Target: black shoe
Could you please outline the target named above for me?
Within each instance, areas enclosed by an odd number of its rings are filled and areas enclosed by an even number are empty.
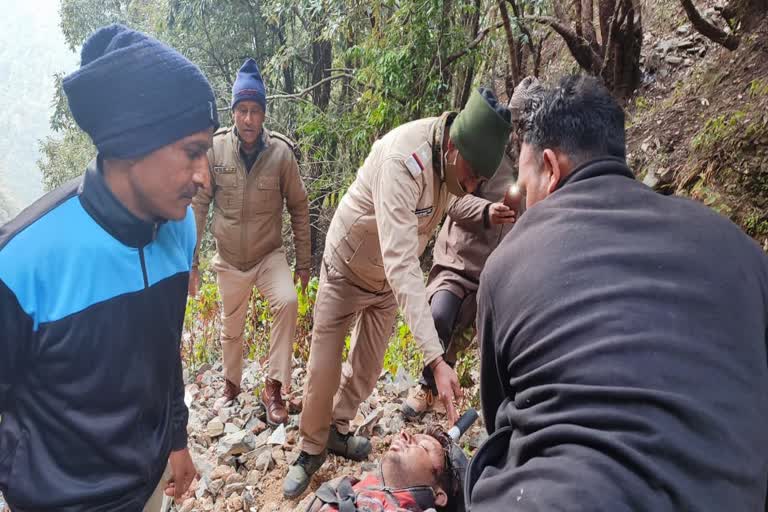
[[[328,451],[338,455],[352,460],[359,461],[366,459],[372,449],[370,441],[366,437],[352,435],[351,433],[344,434],[340,434],[337,430],[335,426],[331,426],[327,446]]]
[[[298,458],[290,467],[283,484],[283,492],[285,497],[290,498],[294,498],[300,496],[307,488],[311,480],[312,475],[320,468],[326,459],[327,455],[325,451],[317,455],[312,455],[305,452],[301,451]]]

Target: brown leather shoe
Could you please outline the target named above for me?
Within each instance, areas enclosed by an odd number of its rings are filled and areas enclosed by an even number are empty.
[[[225,379],[225,383],[224,396],[228,401],[233,401],[237,396],[240,392],[240,387],[236,385],[227,379]]]
[[[267,378],[261,394],[261,402],[265,409],[267,423],[272,426],[276,426],[280,424],[286,424],[288,420],[288,413],[286,409],[284,401],[281,394],[281,382]]]
[[[298,414],[302,412],[303,406],[302,399],[298,397],[288,400],[288,410],[289,414],[293,415]]]

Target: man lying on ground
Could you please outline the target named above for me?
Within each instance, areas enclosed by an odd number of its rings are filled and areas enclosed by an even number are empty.
[[[363,475],[360,479],[343,477],[324,484],[318,489],[306,512],[354,511],[363,510],[368,512],[401,511],[420,512],[429,510],[452,511],[463,511],[462,478],[467,461],[460,448],[454,444],[448,434],[438,427],[430,427],[425,434],[411,434],[404,430],[394,438],[388,450],[383,456],[376,471]]]

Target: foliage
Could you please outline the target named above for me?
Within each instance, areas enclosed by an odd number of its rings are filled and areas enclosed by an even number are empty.
[[[759,79],[754,79],[750,84],[748,90],[749,95],[753,98],[757,98],[763,96],[768,96],[768,81]]]
[[[68,47],[76,51],[93,30],[116,21],[148,33],[171,45],[199,65],[213,86],[223,123],[227,123],[231,87],[237,70],[246,57],[254,57],[260,65],[268,93],[267,126],[296,139],[303,156],[299,166],[309,192],[314,253],[316,257],[323,247],[322,218],[329,218],[375,140],[399,124],[421,117],[433,116],[463,107],[471,89],[480,85],[496,87],[509,71],[499,16],[497,0],[375,0],[371,2],[351,0],[62,0],[61,25]],[[43,156],[39,162],[48,190],[82,172],[95,150],[71,118],[59,75],[51,125],[58,135],[41,142]],[[213,274],[206,266],[199,296],[188,301],[183,355],[193,367],[216,358],[220,323],[219,301]],[[271,317],[268,302],[255,291],[250,300],[246,332],[248,358],[266,358]],[[385,367],[394,372],[398,366],[406,366],[414,375],[420,373],[423,359],[405,322],[398,316],[397,329],[385,356]],[[308,358],[313,306],[317,290],[317,278],[313,278],[306,295],[299,295],[299,320],[294,355],[303,361]],[[515,3],[522,15],[512,15],[513,38],[521,48],[540,41],[541,33],[523,30],[522,14],[548,14],[550,0],[526,0]],[[212,246],[205,238],[200,260],[209,259]],[[350,349],[348,336],[344,353]]]
[[[201,285],[197,297],[189,297],[185,313],[185,331],[182,346],[182,356],[190,367],[194,369],[203,364],[214,362],[218,353],[218,344],[220,328],[220,297],[215,281],[214,273],[209,269],[208,261],[200,261]]]
[[[635,108],[637,112],[641,112],[649,109],[650,105],[648,101],[645,97],[641,96],[637,96],[635,99]]]
[[[80,130],[70,129],[65,132],[63,139],[56,139],[51,136],[40,142],[41,158],[38,162],[38,166],[43,170],[43,183],[46,190],[52,190],[64,183],[82,174],[85,170],[88,163],[94,158],[96,151],[89,137]]]
[[[496,1],[464,0],[449,2],[438,0],[380,0],[370,3],[353,0],[263,0],[144,0],[62,0],[61,24],[68,46],[75,51],[95,28],[117,21],[149,33],[172,45],[198,64],[212,82],[225,122],[232,81],[243,59],[251,55],[260,63],[269,94],[268,126],[296,138],[305,158],[301,165],[314,203],[332,210],[339,194],[344,192],[375,139],[403,122],[462,106],[468,85],[487,85],[499,74],[487,65],[481,73],[478,67],[496,54],[499,40],[495,31],[470,48],[481,27],[494,28]],[[46,141],[48,157],[39,163],[48,183],[61,183],[72,160],[56,156],[63,146],[52,139]],[[60,87],[54,100],[56,109],[50,124],[65,139],[64,146],[82,139],[69,133],[76,130]],[[326,69],[317,75],[316,49],[324,43],[331,58]],[[325,85],[302,95],[319,77],[329,78],[325,99],[315,96]],[[485,43],[489,59],[480,58]],[[531,0],[532,6],[544,3],[540,0]],[[468,25],[467,19],[477,20],[476,25]]]
[[[755,238],[762,238],[768,236],[768,217],[758,211],[754,211],[746,216],[743,222],[743,226],[747,234]]]
[[[294,356],[304,361],[308,361],[309,357],[310,346],[314,307],[320,280],[316,277],[312,277],[309,282],[306,291],[302,290],[298,282],[296,286],[298,302],[298,317],[296,335],[296,340],[294,344]]]
[[[717,149],[721,142],[733,136],[741,127],[742,121],[745,117],[746,113],[739,111],[729,114],[722,114],[709,119],[704,126],[693,138],[691,142],[692,149],[702,152],[708,152]]]
[[[383,368],[392,375],[395,375],[398,367],[402,367],[412,375],[420,375],[423,368],[423,356],[417,345],[409,328],[402,318],[399,316],[395,326],[394,336],[390,340],[385,354]]]
[[[742,110],[722,113],[709,118],[691,141],[692,152],[688,164],[695,179],[690,192],[691,196],[730,218],[742,226],[746,233],[760,241],[767,251],[766,241],[768,234],[768,173],[764,172],[768,158],[768,116],[765,111],[767,97],[761,94],[760,80],[755,80],[751,84]]]
[[[200,262],[201,284],[198,296],[189,298],[185,315],[185,332],[182,355],[189,367],[196,368],[203,364],[215,361],[219,355],[220,311],[220,299],[214,273],[206,262]],[[269,331],[272,319],[268,302],[255,288],[249,301],[245,333],[245,357],[250,360],[266,361],[269,350]],[[405,321],[398,315],[395,330],[386,350],[383,368],[394,376],[398,367],[403,367],[415,377],[420,375],[423,365],[423,358]],[[294,344],[294,356],[304,363],[308,362],[314,306],[320,281],[314,276],[309,283],[305,293],[297,283],[298,311],[297,329]],[[459,374],[463,385],[471,385],[470,371],[476,364],[475,347],[467,350],[459,364]],[[351,338],[348,334],[345,338],[342,359],[346,361],[350,348]]]

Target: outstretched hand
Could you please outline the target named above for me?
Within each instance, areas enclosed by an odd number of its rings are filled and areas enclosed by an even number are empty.
[[[453,368],[447,364],[441,356],[430,364],[438,392],[438,396],[445,406],[446,411],[450,424],[454,424],[459,418],[454,403],[454,398],[462,398],[462,392],[457,375]]]
[[[516,215],[515,211],[506,205],[500,202],[496,203],[492,203],[489,207],[489,211],[488,212],[491,225],[497,225],[514,223],[516,219]]]

